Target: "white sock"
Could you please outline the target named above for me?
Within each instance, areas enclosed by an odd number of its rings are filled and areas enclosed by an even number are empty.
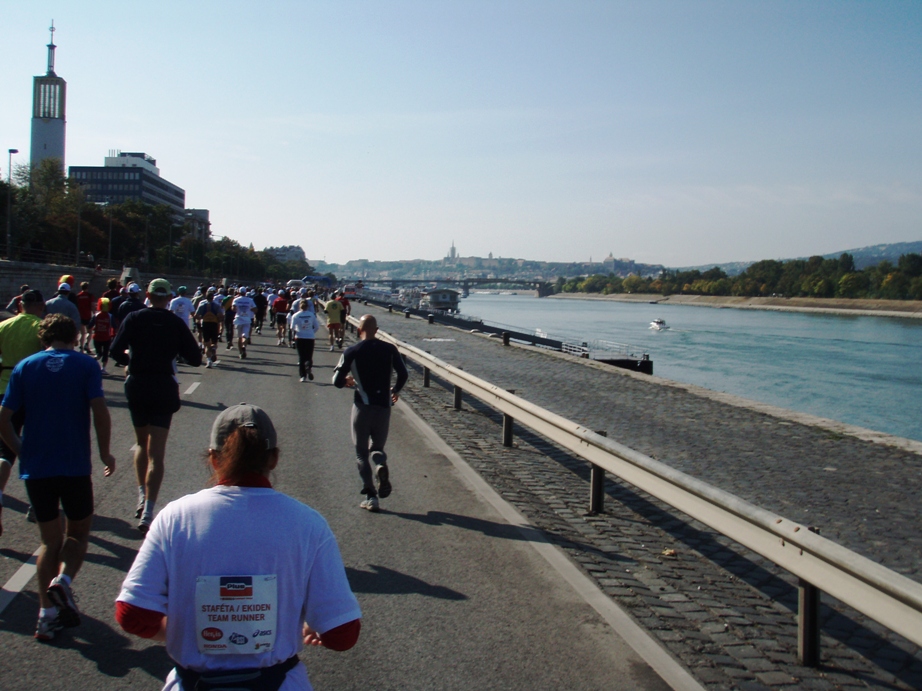
[[[145,487],[142,485],[138,487],[138,492],[139,500],[144,501],[146,496]]]
[[[67,586],[70,587],[72,580],[68,575],[61,573],[58,577],[63,581],[64,581]]]
[[[56,606],[53,606],[49,608],[40,608],[39,614],[40,618],[47,619],[53,618],[58,616],[58,610]]]
[[[145,500],[144,507],[143,516],[149,518],[153,518],[155,504],[155,500]]]

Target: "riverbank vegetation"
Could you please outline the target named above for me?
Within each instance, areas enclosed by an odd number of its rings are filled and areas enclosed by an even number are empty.
[[[718,267],[702,272],[698,270],[684,271],[663,270],[657,277],[644,277],[633,274],[623,278],[612,274],[599,274],[569,279],[559,278],[554,286],[554,293],[593,293],[605,295],[623,293],[647,293],[667,296],[675,294],[752,297],[768,297],[772,296],[830,298],[834,297],[903,300],[922,300],[922,254],[901,255],[896,265],[888,261],[860,270],[856,269],[853,257],[845,252],[837,259],[825,259],[817,255],[805,260],[776,261],[766,260],[755,263],[739,275],[730,277]]]

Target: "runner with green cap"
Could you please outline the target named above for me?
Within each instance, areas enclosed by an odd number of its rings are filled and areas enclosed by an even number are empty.
[[[166,279],[158,278],[149,283],[147,295],[152,307],[130,313],[122,323],[111,347],[111,356],[120,365],[128,365],[128,376],[125,382],[125,392],[137,440],[134,459],[138,483],[138,502],[136,518],[140,519],[138,529],[145,534],[153,520],[155,504],[164,475],[164,455],[172,416],[181,407],[175,360],[180,355],[190,366],[199,367],[202,362],[202,353],[186,322],[168,310],[172,287]]]

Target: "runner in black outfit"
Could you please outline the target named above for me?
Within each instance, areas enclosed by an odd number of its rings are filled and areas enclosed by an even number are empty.
[[[125,383],[126,397],[136,435],[135,466],[139,487],[138,508],[135,516],[140,519],[138,527],[142,533],[146,533],[152,521],[156,499],[163,479],[165,449],[172,415],[180,409],[179,387],[175,374],[175,358],[180,355],[190,366],[199,367],[202,362],[202,353],[193,335],[183,320],[167,309],[170,300],[171,286],[165,279],[159,278],[150,282],[147,295],[153,307],[129,313],[122,323],[111,347],[111,356],[120,365],[128,365],[128,377]]]
[[[373,513],[379,511],[379,498],[386,498],[392,492],[384,449],[389,429],[389,421],[392,404],[397,402],[399,392],[407,381],[408,373],[396,346],[376,339],[377,325],[374,315],[363,315],[359,321],[358,332],[361,342],[345,350],[334,371],[333,384],[338,388],[356,388],[351,416],[352,434],[358,468],[363,482],[362,492],[367,498],[359,505]],[[396,371],[396,383],[391,387],[392,374]]]

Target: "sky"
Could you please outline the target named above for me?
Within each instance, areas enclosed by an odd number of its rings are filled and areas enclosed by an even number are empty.
[[[876,244],[922,240],[922,2],[878,0],[523,1],[509,0],[160,1],[156,2],[0,0],[0,147],[20,149],[15,161],[28,162],[33,77],[45,73],[50,21],[55,23],[56,73],[67,81],[66,165],[101,165],[109,150],[143,151],[156,158],[162,176],[186,190],[186,207],[210,209],[213,234],[256,246],[301,245],[311,261],[440,259],[454,242],[459,254],[555,261],[599,261],[608,255],[671,267],[809,256]]]

